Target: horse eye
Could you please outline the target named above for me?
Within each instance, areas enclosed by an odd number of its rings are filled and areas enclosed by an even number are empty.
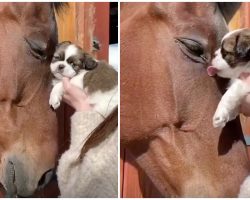
[[[204,49],[200,43],[191,39],[183,38],[177,38],[176,41],[179,45],[183,53],[191,59],[196,62],[206,63],[207,61],[207,59],[204,54]]]
[[[54,59],[58,59],[59,60],[60,59],[60,55],[54,55],[53,57]]]
[[[55,60],[56,59],[60,59],[60,55],[54,55]]]

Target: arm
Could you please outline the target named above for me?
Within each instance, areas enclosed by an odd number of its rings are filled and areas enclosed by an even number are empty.
[[[66,151],[64,153],[60,159],[57,173],[59,182],[61,188],[65,187],[62,185],[67,185],[68,179],[69,179],[68,175],[69,175],[72,169],[72,165],[78,158],[80,154],[81,148],[85,140],[91,131],[101,122],[102,118],[99,114],[93,111],[88,101],[87,95],[80,89],[70,83],[68,79],[64,78],[63,81],[63,86],[64,90],[63,101],[64,101],[75,109],[76,111],[71,118],[71,141],[70,148]]]
[[[76,111],[72,117],[71,120],[71,139],[74,140],[74,144],[81,141],[87,137],[88,135],[103,119],[101,115],[93,110],[92,106],[90,105],[88,97],[83,90],[82,90],[70,83],[69,79],[65,78],[64,77],[63,82],[64,92],[63,99],[66,103],[73,107]]]

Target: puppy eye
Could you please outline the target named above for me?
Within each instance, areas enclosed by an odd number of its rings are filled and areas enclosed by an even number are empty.
[[[200,43],[191,39],[183,38],[176,38],[175,41],[179,46],[182,52],[183,53],[189,58],[193,61],[196,62],[205,64],[209,61],[208,60],[205,55],[204,50],[204,49]]]

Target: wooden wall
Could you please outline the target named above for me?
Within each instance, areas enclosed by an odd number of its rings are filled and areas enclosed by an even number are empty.
[[[135,198],[146,197],[160,197],[160,195],[148,178],[138,169],[135,162],[132,157],[126,149],[122,149],[120,157],[121,157],[120,168],[121,173],[120,186],[121,197]],[[229,25],[230,31],[238,28],[246,27],[250,27],[250,3],[243,3],[240,9],[231,21]],[[250,118],[245,117],[241,115],[241,120],[244,134],[250,136]],[[143,185],[143,190],[140,188],[140,181]],[[249,154],[250,152],[250,148],[248,148]],[[141,180],[139,181],[139,176]]]

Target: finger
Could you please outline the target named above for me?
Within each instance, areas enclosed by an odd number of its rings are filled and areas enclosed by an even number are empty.
[[[71,102],[68,96],[64,97],[63,98],[63,102],[64,102],[69,105],[71,105]]]
[[[62,82],[63,80],[63,84],[65,91],[69,91],[71,86],[69,79],[70,78],[64,77],[63,78]]]
[[[65,100],[70,101],[71,97],[70,95],[66,94],[63,95],[63,100]]]

